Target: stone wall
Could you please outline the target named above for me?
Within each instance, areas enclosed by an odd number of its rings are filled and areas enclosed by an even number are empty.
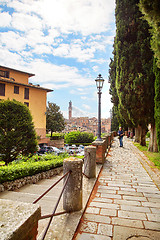
[[[51,169],[51,170],[36,174],[36,175],[26,177],[19,179],[13,181],[7,182],[0,184],[0,192],[2,192],[6,190],[14,190],[18,189],[23,186],[27,184],[34,184],[38,182],[39,180],[43,179],[47,179],[55,175],[56,175],[60,174],[63,170],[63,167],[58,167],[60,168]]]
[[[30,203],[25,203],[14,201],[4,199],[0,199],[0,205],[1,219],[0,230],[1,234],[0,235],[0,239],[7,240],[35,240],[37,239],[38,229],[38,220],[40,219],[41,215],[41,210],[39,206],[38,205],[34,205]]]
[[[57,140],[50,140],[49,145],[52,146],[59,148],[63,148],[64,146],[64,139],[61,139]]]

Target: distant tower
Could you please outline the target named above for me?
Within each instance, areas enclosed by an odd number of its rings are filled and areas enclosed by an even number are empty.
[[[69,121],[72,117],[72,102],[70,100],[68,109],[69,115]]]

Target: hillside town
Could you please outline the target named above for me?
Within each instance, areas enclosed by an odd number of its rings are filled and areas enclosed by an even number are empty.
[[[70,100],[68,110],[68,119],[66,119],[66,126],[64,130],[64,133],[67,133],[73,131],[88,132],[93,133],[94,137],[95,136],[97,135],[98,127],[98,121],[96,117],[88,118],[90,117],[73,117],[72,114],[72,103]],[[101,129],[102,133],[107,133],[111,131],[111,120],[110,118],[104,119],[106,118],[102,118],[101,121]]]

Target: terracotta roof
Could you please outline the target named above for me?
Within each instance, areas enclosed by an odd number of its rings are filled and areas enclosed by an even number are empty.
[[[40,85],[27,84],[19,83],[13,80],[14,79],[0,77],[0,81],[13,84],[15,85],[19,85],[27,87],[39,89],[44,90],[48,92],[52,92],[53,90],[46,88],[40,87]]]
[[[35,74],[30,73],[22,71],[15,69],[7,67],[0,65],[0,67],[1,67],[7,70],[11,70],[19,72],[24,73],[29,75],[29,77],[35,76]]]

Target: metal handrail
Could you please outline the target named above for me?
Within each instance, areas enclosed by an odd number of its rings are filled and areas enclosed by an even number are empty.
[[[37,198],[33,203],[34,205],[36,203],[45,195],[55,186],[67,175],[70,171],[69,171],[64,175],[55,183],[47,190],[41,195],[39,195],[41,196]]]
[[[43,235],[42,240],[44,240],[50,225],[54,216],[59,203],[65,188],[71,174],[71,169],[70,171],[66,173],[63,177],[64,178],[68,173],[68,175],[63,186],[63,188],[58,199],[54,209],[50,217],[49,223],[48,224]]]
[[[41,216],[40,220],[52,217],[52,216],[56,216],[61,215],[66,213],[66,211],[62,211],[64,212],[54,213],[56,214],[50,214],[42,216]]]

